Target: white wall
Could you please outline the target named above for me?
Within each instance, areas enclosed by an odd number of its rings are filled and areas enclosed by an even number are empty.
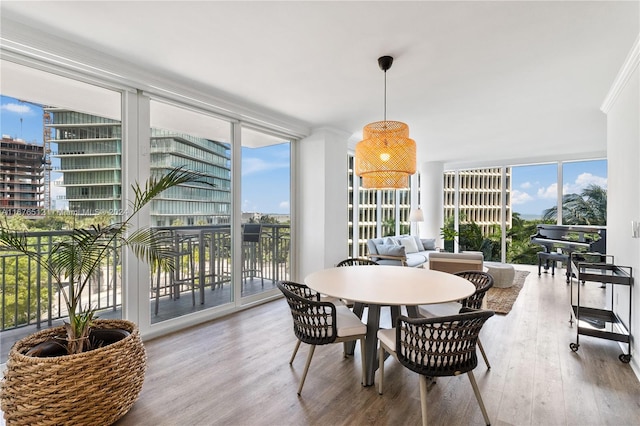
[[[631,330],[635,341],[632,346],[632,366],[636,374],[640,379],[640,283],[637,278],[640,273],[640,238],[631,238],[631,220],[640,221],[640,71],[637,66],[640,61],[640,37],[639,37],[613,85],[603,106],[603,110],[607,115],[608,186],[607,243],[607,253],[615,256],[615,264],[632,266],[635,278],[635,284],[631,298]],[[614,286],[614,309],[623,319],[628,318],[629,300],[629,289]],[[623,343],[622,347],[626,351],[627,345]]]
[[[440,231],[443,221],[443,205],[444,183],[443,179],[444,165],[442,162],[425,162],[420,164],[421,200],[420,206],[423,211],[425,221],[420,223],[420,236],[423,238],[436,238],[438,246],[443,247],[443,243],[440,239]]]
[[[312,272],[332,266],[348,256],[348,192],[347,163],[347,142],[349,135],[327,129],[313,130],[311,135],[299,142],[298,159],[297,165],[299,181],[295,183],[299,215],[297,228],[298,260],[298,275],[291,278],[301,283],[305,276]]]

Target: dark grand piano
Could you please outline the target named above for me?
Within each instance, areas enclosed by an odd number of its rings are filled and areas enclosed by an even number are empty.
[[[574,253],[593,253],[602,255],[606,254],[606,228],[602,226],[555,225],[547,224],[538,224],[536,234],[531,236],[530,242],[543,246],[543,251],[538,254],[540,267],[541,260],[546,260],[545,271],[548,267],[548,261],[562,261],[566,262],[567,268],[567,284],[571,276],[571,258]]]

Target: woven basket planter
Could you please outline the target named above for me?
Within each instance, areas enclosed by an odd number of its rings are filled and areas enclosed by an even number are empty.
[[[59,425],[63,424],[90,425],[110,425],[127,413],[138,398],[142,388],[146,366],[146,353],[136,324],[123,320],[96,320],[95,328],[117,328],[129,331],[130,335],[119,341],[94,350],[78,354],[47,358],[24,356],[25,352],[34,346],[54,336],[64,334],[64,327],[58,327],[35,333],[17,342],[10,351],[5,376],[0,385],[1,406],[7,426],[18,425]]]

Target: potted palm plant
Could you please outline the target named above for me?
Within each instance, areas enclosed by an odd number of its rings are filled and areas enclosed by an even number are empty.
[[[174,270],[171,234],[144,227],[129,233],[131,221],[149,202],[166,189],[182,184],[194,182],[208,183],[199,175],[177,167],[160,178],[150,178],[143,187],[136,183],[132,187],[135,197],[120,221],[106,225],[93,225],[88,229],[74,228],[45,252],[33,248],[24,233],[0,227],[0,250],[20,253],[37,263],[51,278],[64,299],[69,316],[64,325],[35,333],[17,342],[10,351],[1,388],[0,403],[7,425],[28,424],[111,424],[127,412],[139,396],[146,367],[146,354],[136,324],[125,320],[96,320],[96,309],[81,299],[93,276],[99,273],[107,256],[126,247],[131,249],[137,258],[150,264],[153,270]]]

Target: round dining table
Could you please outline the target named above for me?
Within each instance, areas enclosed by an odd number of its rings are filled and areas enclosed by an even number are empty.
[[[409,316],[418,316],[417,306],[455,301],[469,296],[474,293],[475,287],[470,281],[452,274],[428,269],[398,266],[380,265],[361,265],[329,268],[311,273],[304,280],[305,284],[312,289],[324,295],[354,301],[354,311],[361,316],[364,305],[368,306],[367,321],[367,333],[365,341],[365,363],[366,376],[363,385],[370,386],[374,384],[375,371],[378,364],[376,359],[378,343],[377,337],[380,321],[380,307],[391,306],[393,325],[400,311],[399,307],[405,306]]]

